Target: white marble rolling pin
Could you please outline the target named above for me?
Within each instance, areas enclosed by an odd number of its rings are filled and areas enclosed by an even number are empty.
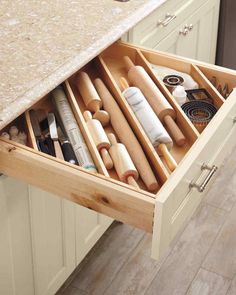
[[[109,123],[109,119],[110,119],[109,115],[106,111],[102,110],[101,111],[102,103],[102,102],[94,86],[87,73],[85,72],[80,72],[77,77],[77,85],[78,89],[87,109],[92,112],[94,113],[93,118],[99,120],[103,126],[105,126]]]
[[[145,132],[153,145],[157,150],[158,154],[163,156],[170,171],[175,171],[173,170],[178,166],[175,160],[169,152],[173,145],[173,142],[169,135],[156,115],[148,103],[146,99],[138,87],[129,87],[128,83],[125,78],[119,79],[123,89],[122,93],[125,98],[133,111],[136,117],[142,126]]]
[[[109,152],[112,158],[115,168],[120,180],[133,186],[137,188],[139,188],[139,187],[136,181],[137,180],[139,176],[137,171],[134,165],[126,148],[123,144],[117,142],[116,138],[114,134],[110,133],[108,136],[111,143],[111,148],[110,146]]]
[[[67,134],[72,146],[79,164],[82,167],[87,169],[92,172],[97,172],[96,168],[83,137],[76,121],[66,96],[62,87],[59,86],[52,91],[53,101],[55,105],[60,117]]]
[[[101,124],[98,120],[92,118],[92,116],[91,112],[87,111],[85,111],[83,115],[86,121],[86,124],[97,148],[100,153],[105,166],[108,170],[113,168],[113,163],[108,151],[111,145],[109,140]]]
[[[172,107],[158,88],[149,76],[143,67],[134,65],[130,58],[126,55],[124,58],[125,65],[128,72],[128,79],[132,84],[140,89],[148,101],[154,111],[160,120],[164,125],[168,131],[171,136],[180,147],[186,143],[186,139],[182,132],[177,125],[174,120],[176,116],[175,110]]]
[[[105,85],[102,80],[98,78],[94,82],[96,88],[102,100],[104,108],[110,115],[111,124],[114,130],[122,143],[125,145],[132,160],[139,173],[139,174],[143,181],[149,191],[154,191],[158,189],[158,184],[153,172],[142,149],[142,148],[134,134],[126,119],[123,114],[115,100]]]

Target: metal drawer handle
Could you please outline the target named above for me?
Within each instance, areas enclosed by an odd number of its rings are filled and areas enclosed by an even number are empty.
[[[215,173],[217,171],[218,167],[214,165],[212,167],[206,166],[208,165],[203,164],[201,167],[202,172],[204,170],[209,170],[209,172],[206,177],[201,184],[199,184],[192,182],[189,184],[189,188],[191,189],[193,188],[197,188],[198,191],[202,193],[205,189],[210,180]]]
[[[157,26],[161,26],[165,27],[172,21],[176,18],[176,15],[172,15],[168,13],[167,13],[165,18],[166,19],[161,21],[161,20],[158,21]]]

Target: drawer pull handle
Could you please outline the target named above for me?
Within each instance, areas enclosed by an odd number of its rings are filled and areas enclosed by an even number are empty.
[[[160,26],[165,27],[172,21],[176,18],[176,15],[172,15],[168,13],[167,13],[165,18],[166,19],[161,21],[161,20],[158,21],[157,26]]]
[[[191,189],[193,188],[197,188],[197,189],[201,194],[204,191],[207,185],[212,177],[215,173],[217,171],[218,167],[214,165],[212,167],[206,166],[208,165],[203,164],[201,168],[202,172],[204,170],[209,170],[209,172],[206,177],[201,184],[199,184],[192,182],[189,184],[189,188]]]

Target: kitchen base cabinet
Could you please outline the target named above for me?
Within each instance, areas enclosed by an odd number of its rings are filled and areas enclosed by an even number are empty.
[[[179,26],[164,39],[157,44],[154,48],[161,51],[167,52],[186,57],[192,58],[206,62],[215,63],[215,59],[217,38],[218,25],[219,5],[219,1],[213,0],[208,1],[192,15],[186,19],[184,23]]]
[[[75,268],[75,230],[74,215],[75,208],[74,204],[66,200],[63,200],[49,193],[32,186],[29,186],[29,200],[30,206],[31,228],[32,247],[33,267],[35,294],[55,294],[55,293]]]
[[[126,36],[127,41],[131,43],[162,51],[211,63],[215,63],[216,48],[218,25],[220,1],[216,0],[200,1],[186,0],[179,3],[173,0],[174,1],[167,1],[158,11],[153,13],[128,32]]]
[[[9,295],[30,295],[34,294],[34,287],[33,264],[32,256],[30,220],[28,196],[28,184],[1,175],[0,180],[0,294]]]
[[[30,295],[35,294],[39,295],[46,294],[50,295],[55,294],[77,265],[94,245],[111,223],[112,219],[74,204],[74,203],[59,198],[52,194],[35,187],[6,176],[0,176],[0,183],[0,283],[0,294],[9,295]]]
[[[106,216],[90,210],[86,208],[80,206],[76,206],[76,261],[77,265],[79,264],[89,251],[95,244],[102,235],[111,224],[113,220]]]

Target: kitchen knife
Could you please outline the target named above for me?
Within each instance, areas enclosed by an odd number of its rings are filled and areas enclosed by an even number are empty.
[[[65,136],[65,132],[64,134],[60,125],[58,128],[58,137],[61,144],[61,147],[65,161],[66,161],[72,164],[78,165],[78,162],[71,144],[69,141],[69,139]]]
[[[55,152],[57,158],[64,160],[64,158],[60,144],[58,140],[57,126],[56,123],[55,115],[52,113],[48,113],[47,116],[49,128],[51,139],[53,140]]]
[[[44,153],[49,154],[50,154],[48,149],[44,142],[44,140],[42,136],[40,127],[36,112],[35,110],[31,110],[29,111],[30,119],[34,133],[36,139],[37,147],[38,145],[38,150]]]

